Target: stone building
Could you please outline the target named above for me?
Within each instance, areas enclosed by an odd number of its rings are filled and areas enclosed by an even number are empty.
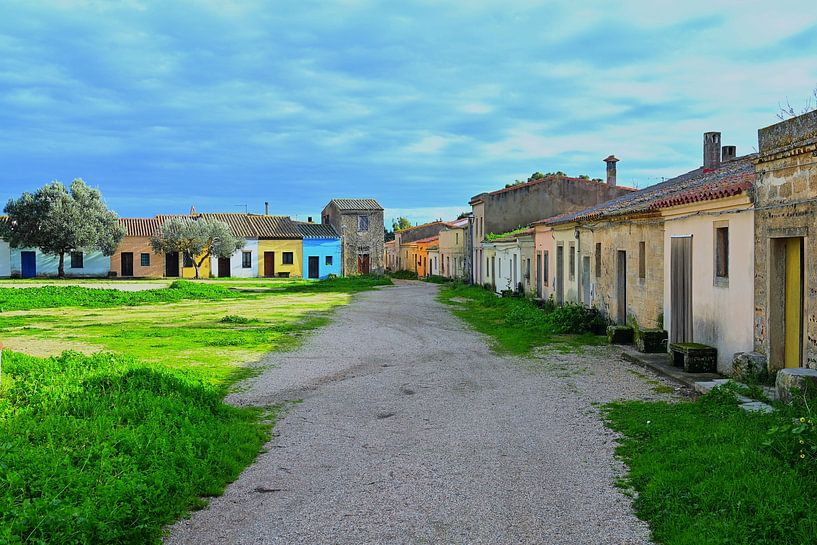
[[[606,160],[608,167],[608,182],[563,176],[548,176],[494,191],[480,194],[468,201],[472,208],[473,220],[473,242],[472,257],[474,282],[481,284],[489,282],[489,273],[485,268],[487,263],[482,244],[488,234],[500,234],[509,232],[542,219],[568,212],[578,211],[634,191],[632,188],[617,186],[616,179],[616,158],[610,155]]]
[[[374,199],[332,199],[322,211],[322,223],[330,224],[341,237],[342,245],[341,251],[342,275],[349,276],[360,274],[385,274],[385,242],[384,215],[382,206]]]
[[[402,270],[414,272],[418,272],[418,266],[417,241],[431,237],[438,236],[441,231],[446,228],[447,223],[442,221],[436,221],[396,231],[395,234],[395,252],[397,255],[397,266],[396,270]]]
[[[759,130],[759,154],[756,165],[755,202],[756,207],[755,220],[754,349],[766,355],[769,369],[773,371],[786,367],[806,367],[817,369],[817,227],[817,110]]]
[[[645,328],[667,328],[674,342],[699,342],[719,348],[719,369],[728,371],[734,352],[750,350],[749,335],[751,327],[745,294],[752,284],[752,208],[751,193],[754,177],[754,155],[734,158],[734,147],[725,146],[722,151],[726,161],[711,161],[713,146],[720,148],[720,133],[706,133],[704,149],[704,166],[656,185],[587,209],[536,222],[552,240],[550,263],[543,266],[553,277],[552,290],[557,301],[580,303],[598,308],[613,322]]]

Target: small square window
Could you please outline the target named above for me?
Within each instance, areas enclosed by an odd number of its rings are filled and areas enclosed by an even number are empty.
[[[242,254],[242,268],[247,269],[253,268],[252,267],[252,252],[250,251],[243,251]]]
[[[70,256],[71,262],[71,269],[80,269],[84,267],[84,257],[83,252],[71,252]]]
[[[294,256],[293,252],[283,252],[282,257],[282,263],[286,265],[290,265],[293,264],[294,260]]]
[[[190,268],[194,267],[194,265],[192,257],[187,253],[185,253],[183,257],[183,267],[186,268]]]
[[[150,265],[150,254],[148,253],[141,253],[140,256],[140,265],[143,267],[149,267]]]
[[[369,217],[364,215],[360,215],[359,217],[358,215],[358,231],[368,231],[369,227]]]
[[[325,256],[325,265],[328,266],[332,266],[333,264],[333,256]]]

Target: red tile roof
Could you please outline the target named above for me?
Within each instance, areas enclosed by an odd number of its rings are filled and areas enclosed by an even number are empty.
[[[203,219],[223,222],[227,224],[234,236],[242,238],[278,239],[302,239],[303,236],[294,222],[288,216],[270,216],[234,213],[207,213],[192,215],[158,215],[152,218],[120,218],[119,222],[125,228],[126,236],[141,237],[149,237],[157,233],[163,224],[172,218]]]

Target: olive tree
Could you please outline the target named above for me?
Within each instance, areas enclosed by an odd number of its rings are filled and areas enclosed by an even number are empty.
[[[204,219],[175,217],[165,222],[158,233],[151,238],[151,246],[157,254],[176,252],[189,258],[193,263],[195,270],[195,277],[199,278],[200,267],[211,257],[226,258],[244,246],[244,241],[234,236],[226,223]]]
[[[8,221],[3,224],[1,234],[13,247],[36,247],[46,254],[58,256],[58,277],[63,278],[65,254],[72,251],[100,251],[108,257],[114,253],[125,232],[115,213],[108,209],[99,190],[89,187],[82,179],[75,179],[69,189],[57,181],[48,184],[33,193],[23,193],[19,199],[10,199],[3,210],[8,216]]]

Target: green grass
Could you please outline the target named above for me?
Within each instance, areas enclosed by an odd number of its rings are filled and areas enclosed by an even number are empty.
[[[48,308],[69,307],[100,308],[174,302],[193,299],[206,300],[216,300],[242,296],[234,291],[219,285],[210,285],[203,283],[180,280],[174,282],[167,288],[163,288],[128,292],[115,289],[100,289],[77,286],[62,286],[54,285],[26,288],[0,288],[0,312]]]
[[[17,290],[9,299],[17,309],[0,313],[0,337],[10,350],[4,352],[2,387],[0,391],[0,543],[24,544],[160,543],[162,528],[203,503],[202,497],[219,494],[253,460],[268,437],[277,406],[264,415],[258,411],[229,407],[221,401],[231,385],[251,372],[246,365],[272,350],[290,350],[298,346],[308,332],[326,323],[333,308],[348,303],[353,294],[391,281],[366,277],[316,282],[288,283],[275,291],[243,295],[205,282],[184,282],[155,294],[88,289],[66,286]],[[62,352],[69,347],[83,352]]]
[[[606,406],[609,426],[623,435],[617,452],[630,468],[626,484],[637,492],[634,503],[637,515],[650,523],[655,542],[667,545],[798,545],[815,543],[817,537],[817,487],[813,473],[765,445],[771,427],[793,418],[785,412],[772,414],[747,413],[738,408],[732,394],[708,395],[696,402],[619,402]]]
[[[54,358],[44,359],[6,352],[4,360],[3,388],[0,406],[0,543],[17,544],[159,543],[163,527],[190,509],[203,505],[199,497],[219,494],[255,457],[269,436],[270,422],[259,423],[259,411],[233,408],[222,403],[223,389],[205,384],[185,374],[149,368],[131,358],[102,354],[92,356],[70,353]]]
[[[494,342],[494,348],[499,352],[521,355],[529,354],[537,347],[547,346],[567,352],[589,345],[606,344],[606,337],[589,334],[571,335],[564,335],[560,326],[547,319],[547,314],[526,298],[502,298],[480,287],[455,283],[441,287],[438,297],[440,301],[451,306],[454,314],[462,319],[476,330],[491,337]]]
[[[392,278],[406,280],[418,280],[418,276],[416,272],[405,270],[397,270],[399,271],[390,272],[389,275]]]

